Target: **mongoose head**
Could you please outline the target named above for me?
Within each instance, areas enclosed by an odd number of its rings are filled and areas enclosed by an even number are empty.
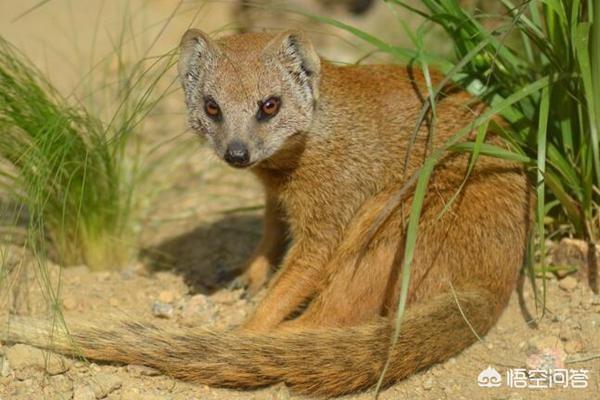
[[[179,75],[184,90],[190,127],[196,132],[205,135],[218,156],[234,167],[248,167],[269,159],[285,147],[289,139],[307,130],[311,124],[317,100],[320,72],[320,60],[309,41],[299,32],[288,31],[276,35],[268,34],[250,34],[236,35],[217,40],[213,40],[201,31],[192,28],[183,35],[180,47]]]

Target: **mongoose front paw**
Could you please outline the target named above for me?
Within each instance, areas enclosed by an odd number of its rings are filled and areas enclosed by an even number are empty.
[[[245,289],[245,294],[247,297],[251,297],[255,295],[264,287],[265,287],[269,277],[268,275],[259,275],[251,273],[251,270],[247,270],[246,272],[232,280],[228,287],[231,290],[241,289]]]
[[[227,289],[230,290],[246,289],[248,286],[248,280],[247,275],[243,274],[236,277],[227,285]]]

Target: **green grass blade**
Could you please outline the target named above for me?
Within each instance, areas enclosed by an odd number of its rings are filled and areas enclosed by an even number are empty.
[[[544,179],[546,174],[546,150],[547,132],[549,117],[550,95],[550,85],[542,90],[537,138],[538,147],[537,150],[537,172],[536,193],[537,197],[536,204],[536,213],[540,259],[539,261],[543,272],[542,285],[542,311],[540,318],[544,315],[546,302],[547,284],[545,256],[545,229],[544,225],[545,211],[545,183]]]
[[[457,152],[468,152],[474,154],[479,154],[521,163],[530,165],[534,164],[534,160],[522,154],[499,147],[491,144],[483,143],[478,145],[474,143],[467,142],[454,145],[449,148],[449,150]]]
[[[398,306],[398,310],[395,318],[394,333],[391,338],[390,350],[394,348],[398,341],[402,321],[406,305],[410,280],[410,271],[415,249],[421,212],[427,191],[427,186],[437,160],[436,158],[432,157],[426,160],[420,171],[413,197],[406,235],[403,261],[401,268],[401,288]],[[383,384],[391,359],[388,354],[386,362],[378,380],[375,391],[377,396]]]

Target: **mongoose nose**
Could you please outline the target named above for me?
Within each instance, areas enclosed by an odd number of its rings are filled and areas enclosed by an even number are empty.
[[[249,152],[247,148],[243,143],[236,141],[230,143],[225,153],[224,158],[226,162],[233,166],[238,167],[243,167],[249,164],[250,157]]]

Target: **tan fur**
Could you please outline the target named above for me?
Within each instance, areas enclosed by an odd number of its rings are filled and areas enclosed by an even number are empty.
[[[245,275],[252,291],[260,287],[284,252],[286,231],[293,240],[261,304],[240,330],[229,332],[191,331],[162,331],[148,325],[125,322],[116,327],[84,326],[72,328],[73,344],[88,358],[151,365],[177,377],[220,387],[253,388],[283,381],[300,393],[333,396],[371,387],[377,380],[388,353],[391,325],[399,294],[400,264],[403,257],[405,225],[412,198],[409,194],[374,236],[361,259],[359,255],[371,226],[392,197],[421,166],[428,146],[427,127],[422,128],[412,148],[409,140],[426,92],[422,76],[406,67],[387,65],[337,67],[318,60],[311,46],[300,33],[236,35],[216,41],[193,29],[184,36],[180,68],[192,127],[205,135],[221,158],[232,140],[242,141],[250,151],[251,169],[264,185],[267,197],[264,236]],[[391,367],[385,378],[388,384],[459,352],[493,327],[508,300],[524,258],[530,221],[531,193],[521,167],[489,157],[480,157],[466,185],[446,213],[440,213],[464,180],[469,156],[449,152],[435,169],[426,195],[413,264],[406,312],[398,344],[391,351]],[[482,110],[466,93],[449,88],[438,103],[436,131],[430,145],[437,148]],[[266,123],[254,120],[258,100],[274,94],[283,98],[279,114]],[[216,124],[205,117],[202,98],[208,94],[218,100],[224,119]],[[16,326],[9,338],[43,344],[29,322]],[[68,341],[58,342],[53,347],[65,351],[74,347]],[[295,319],[299,306],[309,304]],[[409,151],[406,172],[402,166]]]

